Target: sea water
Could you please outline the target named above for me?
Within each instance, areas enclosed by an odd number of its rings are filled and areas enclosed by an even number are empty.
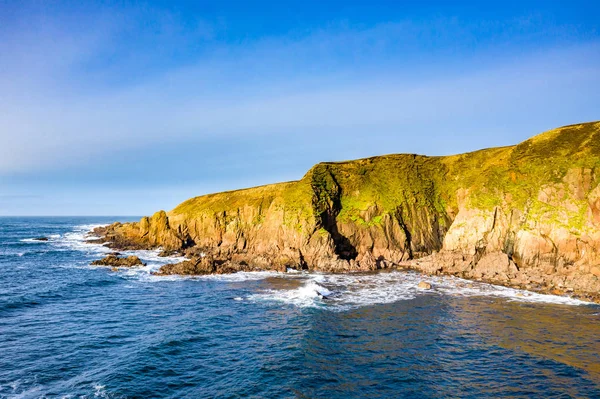
[[[152,276],[161,265],[182,259],[157,257],[158,251],[124,251],[139,256],[148,266],[115,271],[88,265],[111,250],[86,242],[86,234],[92,227],[135,218],[81,218],[0,218],[0,398],[367,398],[600,397],[600,306],[569,298],[539,294],[447,277],[425,277],[412,272],[394,271],[366,274],[327,274],[262,272],[200,277]],[[419,281],[430,282],[432,290],[418,289]],[[49,241],[34,240],[43,236]]]

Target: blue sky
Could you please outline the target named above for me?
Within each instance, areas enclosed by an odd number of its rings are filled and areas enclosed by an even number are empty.
[[[600,119],[600,6],[593,2],[407,2],[396,1],[260,2],[116,2],[0,1],[0,215],[140,215],[171,208],[187,198],[206,193],[300,178],[314,163],[391,153],[450,154],[519,142],[542,131],[567,124]]]

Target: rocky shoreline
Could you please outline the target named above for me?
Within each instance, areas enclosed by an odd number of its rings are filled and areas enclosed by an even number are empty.
[[[168,212],[160,211],[135,223],[117,223],[95,230],[96,242],[117,250],[162,249],[162,255],[178,254],[187,257],[186,261],[162,267],[156,274],[216,274],[264,270],[285,271],[289,269],[336,273],[365,272],[396,268],[407,268],[431,275],[452,275],[467,279],[599,302],[600,286],[600,122],[562,127],[542,134],[515,146],[489,149],[447,157],[429,157],[409,154],[391,155],[338,163],[324,163],[314,166],[301,180],[191,198]]]
[[[579,276],[561,273],[547,274],[535,269],[520,270],[512,260],[504,253],[487,254],[479,259],[474,256],[466,256],[462,253],[440,252],[419,258],[395,263],[365,255],[360,261],[326,260],[319,263],[319,267],[311,267],[298,257],[298,262],[276,263],[273,258],[262,256],[254,256],[248,253],[229,254],[227,257],[219,256],[219,251],[192,247],[179,250],[162,250],[158,255],[163,257],[182,256],[188,258],[181,262],[165,264],[158,271],[151,273],[158,276],[177,275],[189,275],[227,274],[243,272],[274,271],[284,273],[291,271],[307,271],[331,273],[353,273],[376,272],[380,270],[398,270],[413,271],[429,276],[452,276],[464,279],[546,294],[564,296],[591,302],[600,303],[600,292],[595,291],[600,270],[591,276]],[[111,242],[113,228],[121,224],[117,223],[110,226],[97,228],[89,233],[100,238],[86,242],[102,244],[116,251],[158,249],[154,246],[146,246],[142,243],[120,239]],[[119,257],[117,252],[92,263],[92,265],[119,267],[129,267],[146,265],[135,256]],[[576,290],[571,286],[576,277],[579,283],[587,283],[587,291]]]

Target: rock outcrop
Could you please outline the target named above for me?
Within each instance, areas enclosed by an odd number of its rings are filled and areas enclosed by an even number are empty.
[[[322,163],[313,167],[301,180],[193,198],[184,202],[168,213],[161,211],[136,223],[114,224],[95,232],[114,249],[159,248],[186,253],[192,260],[181,266],[166,267],[163,273],[216,273],[219,265],[229,265],[231,270],[259,269],[284,270],[288,268],[340,272],[377,270],[402,264],[430,273],[452,274],[472,279],[550,290],[559,290],[589,297],[597,296],[600,291],[600,122],[562,127],[536,136],[516,146],[489,149],[447,157],[431,157],[402,154],[335,163]],[[200,252],[214,259],[212,269],[197,261]]]
[[[98,260],[92,262],[91,265],[99,266],[122,267],[126,267],[141,266],[146,265],[136,256],[121,257],[111,254],[102,259]]]
[[[255,263],[251,264],[244,261],[220,260],[215,260],[211,255],[203,255],[205,256],[196,257],[174,264],[168,264],[160,268],[159,271],[152,273],[155,275],[195,275],[218,274],[227,274],[245,271],[259,271],[267,269],[272,270],[274,269],[272,265],[266,266],[265,264],[261,265]],[[278,271],[286,272],[285,268]]]

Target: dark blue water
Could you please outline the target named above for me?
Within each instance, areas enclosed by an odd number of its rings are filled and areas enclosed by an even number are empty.
[[[82,242],[89,225],[112,222],[112,218],[0,218],[0,398],[247,398],[271,398],[512,397],[600,397],[600,307],[562,298],[529,294],[450,278],[425,279],[434,285],[433,291],[419,291],[415,285],[424,278],[411,273],[398,272],[360,275],[309,275],[264,273],[202,278],[158,278],[149,274],[166,261],[152,252],[136,252],[150,264],[142,269],[114,271],[87,266],[107,250]],[[26,240],[38,236],[51,237],[47,243]],[[318,292],[330,294],[331,299],[320,299]]]

